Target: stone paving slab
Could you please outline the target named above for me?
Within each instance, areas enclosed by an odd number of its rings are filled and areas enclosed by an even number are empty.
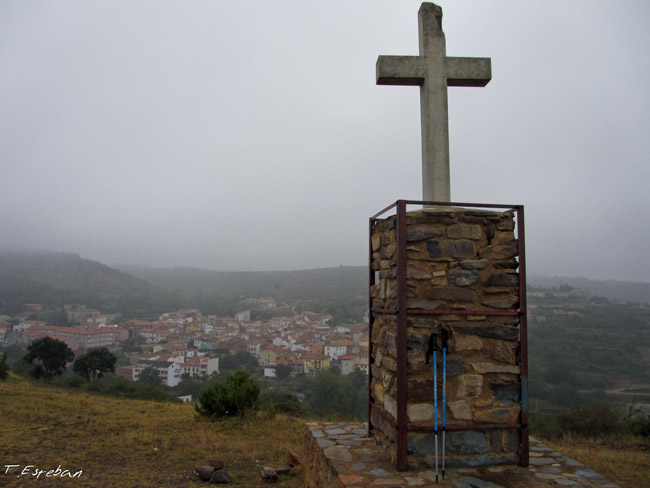
[[[530,466],[525,468],[518,466],[500,466],[466,469],[447,469],[444,481],[439,471],[437,484],[435,470],[423,470],[398,472],[391,463],[387,454],[373,439],[367,436],[367,424],[328,424],[311,422],[306,425],[305,471],[305,488],[369,488],[376,487],[401,488],[434,486],[454,488],[541,488],[545,487],[598,488],[620,488],[619,486],[581,464],[544,445],[534,438],[530,437]]]

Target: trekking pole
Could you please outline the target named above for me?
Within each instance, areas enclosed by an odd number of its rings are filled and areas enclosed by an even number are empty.
[[[446,358],[448,343],[449,332],[444,329],[441,331],[441,335],[443,358],[443,371],[442,402],[442,478],[445,479],[445,458],[446,448],[445,444],[446,426]]]
[[[437,396],[437,358],[436,354],[437,344],[437,334],[434,333],[429,336],[429,344],[426,359],[427,365],[429,361],[429,354],[432,353],[433,363],[433,374],[434,396],[434,421],[435,443],[435,460],[436,482],[437,485],[438,481],[438,419]]]

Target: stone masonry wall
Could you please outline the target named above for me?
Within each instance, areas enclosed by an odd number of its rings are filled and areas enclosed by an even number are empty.
[[[434,426],[433,365],[425,363],[429,336],[444,329],[450,332],[447,356],[447,425],[518,424],[521,412],[519,351],[520,339],[518,316],[466,314],[462,311],[517,311],[519,303],[518,245],[514,235],[515,222],[513,213],[453,208],[427,208],[407,213],[407,309],[450,310],[444,315],[409,315],[407,322],[407,415],[409,424]],[[447,431],[447,466],[455,467],[518,463],[520,454],[520,433],[517,429],[477,430]],[[397,318],[395,314],[374,312],[371,339],[371,402],[383,409],[389,418],[397,420]],[[372,307],[376,309],[395,309],[397,305],[397,245],[396,216],[375,223],[371,236],[372,256],[371,265],[375,273],[375,283],[371,288]],[[408,432],[408,465],[432,467],[434,463],[434,434],[429,432]],[[372,434],[390,451],[393,461],[396,456],[396,430],[384,416],[371,409]],[[442,406],[441,379],[439,375],[438,408]],[[438,368],[441,375],[443,355],[438,353]]]

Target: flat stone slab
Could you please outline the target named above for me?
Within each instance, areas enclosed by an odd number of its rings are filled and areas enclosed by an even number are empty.
[[[369,474],[379,477],[388,477],[393,475],[393,473],[379,468],[372,469],[374,470],[369,471]]]
[[[324,449],[324,453],[327,458],[332,461],[339,461],[348,462],[352,461],[352,457],[348,450],[343,447],[336,446],[334,447],[328,447]]]
[[[589,469],[581,469],[576,471],[575,470],[575,474],[580,477],[595,478],[602,478],[602,476],[595,472]]]
[[[498,485],[494,483],[488,481],[484,481],[476,478],[470,477],[464,477],[453,480],[454,485],[458,488],[505,488],[501,485]]]
[[[334,441],[319,438],[317,441],[318,445],[322,448],[328,448],[326,447],[336,446],[337,443]]]
[[[556,461],[555,459],[547,457],[537,458],[532,458],[532,456],[529,460],[529,464],[532,466],[538,466],[551,465],[555,463]]]
[[[530,437],[530,452],[542,455],[529,457],[529,467],[509,465],[458,469],[447,469],[445,479],[439,470],[439,484],[435,484],[435,470],[431,468],[401,472],[397,471],[388,454],[374,439],[366,437],[367,431],[358,424],[324,424],[314,422],[307,424],[305,462],[305,486],[317,486],[321,488],[351,488],[439,486],[443,488],[548,488],[564,486],[575,488],[621,488],[594,471]]]

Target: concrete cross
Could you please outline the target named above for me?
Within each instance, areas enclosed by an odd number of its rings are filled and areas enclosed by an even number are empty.
[[[379,56],[376,65],[377,85],[420,85],[423,189],[423,200],[428,201],[450,202],[450,195],[448,116],[447,86],[485,86],[491,79],[491,58],[466,58],[446,56],[445,36],[442,27],[442,8],[432,3],[423,3],[418,13],[419,23],[419,56]]]

